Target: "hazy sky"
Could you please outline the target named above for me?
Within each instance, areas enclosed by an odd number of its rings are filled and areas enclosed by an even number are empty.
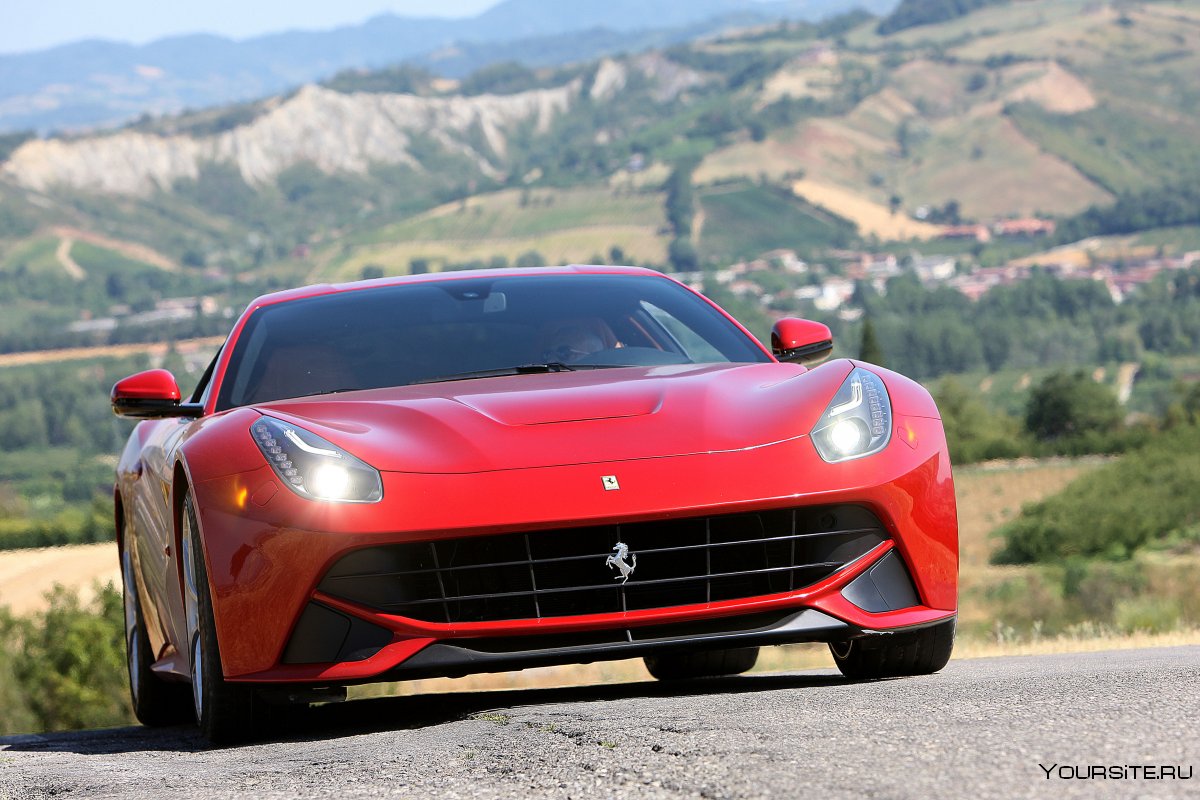
[[[27,52],[86,38],[99,38],[139,44],[169,35],[200,32],[215,33],[238,39],[291,29],[322,29],[360,23],[377,14],[389,12],[403,15],[453,17],[470,16],[500,2],[496,0],[295,0],[91,0],[0,0],[0,53]]]

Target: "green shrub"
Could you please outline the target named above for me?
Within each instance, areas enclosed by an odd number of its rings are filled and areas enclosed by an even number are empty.
[[[1073,556],[1118,560],[1131,557],[1138,548],[1179,538],[1181,531],[1200,522],[1200,458],[1200,426],[1186,426],[1157,437],[1141,449],[1123,456],[1120,460],[1080,478],[1056,496],[1026,507],[1018,518],[999,531],[1006,543],[992,560],[1000,563],[1060,562]]]
[[[1055,633],[1066,618],[1066,609],[1061,586],[1055,575],[1041,569],[1025,571],[989,588],[984,595],[997,625],[1010,627],[1017,631],[1027,631],[1035,629],[1050,634]]]
[[[1023,435],[1015,419],[1003,414],[993,412],[985,407],[976,394],[970,393],[954,379],[946,378],[939,382],[934,391],[934,396],[941,414],[952,462],[958,465],[993,459],[1005,459],[1028,455],[1034,443]]]
[[[122,598],[119,591],[110,584],[100,588],[93,602],[84,607],[76,593],[57,585],[49,595],[48,610],[18,619],[5,612],[0,617],[0,674],[5,669],[4,658],[9,660],[8,673],[13,679],[0,682],[0,730],[14,731],[25,730],[45,731],[104,727],[128,723],[133,720],[126,677]]]
[[[18,656],[10,638],[16,623],[5,608],[0,608],[0,735],[5,735],[35,731],[38,726],[24,689],[17,677],[15,663]]]
[[[112,501],[109,496],[95,496],[89,508],[67,507],[50,519],[0,518],[0,551],[18,549],[94,543],[115,540]]]
[[[1095,433],[1106,433],[1120,427],[1122,411],[1115,395],[1109,388],[1095,382],[1082,371],[1071,373],[1057,372],[1050,375],[1031,392],[1026,412],[1026,428],[1040,440],[1052,440]]]
[[[1074,558],[1069,560],[1063,576],[1063,590],[1078,618],[1083,619],[1107,622],[1113,619],[1114,611],[1119,604],[1138,597],[1146,589],[1146,580],[1140,564],[1133,561],[1117,563]]]
[[[1148,597],[1139,597],[1121,600],[1114,610],[1114,622],[1117,628],[1125,633],[1141,632],[1154,633],[1163,633],[1173,631],[1178,627],[1180,620],[1179,604],[1170,598]]]

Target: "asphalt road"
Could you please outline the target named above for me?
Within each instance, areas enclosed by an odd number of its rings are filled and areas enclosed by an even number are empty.
[[[191,730],[133,728],[0,739],[0,798],[217,797],[606,798],[841,798],[1200,797],[1200,646],[1091,654],[954,661],[937,676],[854,684],[826,671],[757,675],[672,686],[650,683],[369,700],[319,708],[290,721],[272,742],[226,750],[209,750]],[[1105,777],[1084,778],[1092,765],[1106,767]],[[1190,779],[1173,778],[1165,768],[1192,775]]]

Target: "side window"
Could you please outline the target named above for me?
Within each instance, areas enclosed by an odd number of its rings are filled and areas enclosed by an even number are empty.
[[[214,355],[202,375],[188,402],[193,403],[199,403],[203,402],[207,394],[217,362],[219,359],[224,348],[224,342]]]
[[[653,304],[643,300],[640,304],[643,311],[663,328],[674,341],[675,347],[689,358],[693,363],[722,362],[729,360],[696,332],[680,320],[666,311]]]

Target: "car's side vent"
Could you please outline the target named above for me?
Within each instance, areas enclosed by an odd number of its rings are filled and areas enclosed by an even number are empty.
[[[360,619],[351,617],[317,602],[310,602],[304,610],[290,639],[283,658],[284,664],[307,664],[365,660],[378,652],[393,640],[393,632]]]
[[[899,553],[894,548],[869,569],[844,587],[841,593],[847,600],[866,611],[873,613],[880,613],[918,606],[920,600],[909,573]]]

